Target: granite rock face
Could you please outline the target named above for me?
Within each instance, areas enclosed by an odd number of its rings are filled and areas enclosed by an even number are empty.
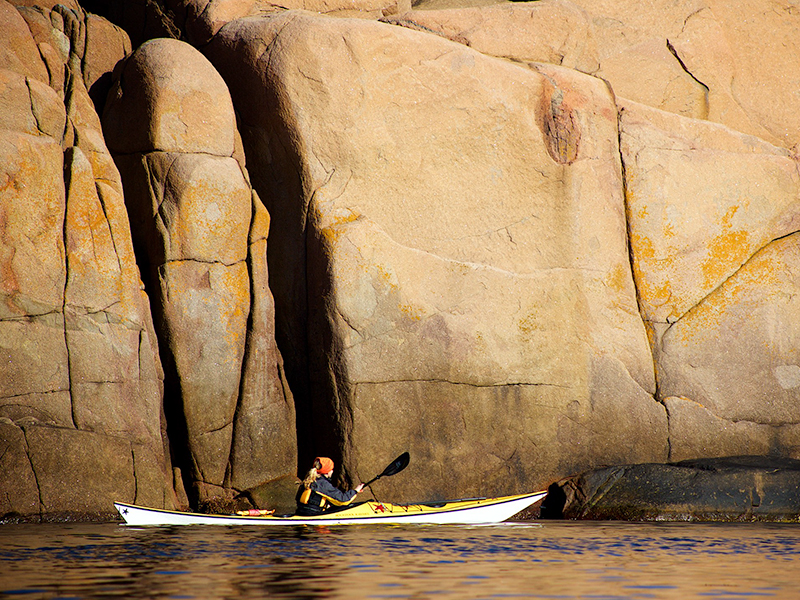
[[[645,5],[635,1],[572,0],[588,13],[594,28],[600,66],[597,75],[609,81],[617,95],[667,111],[726,125],[740,132],[755,135],[773,144],[787,148],[795,147],[799,140],[797,98],[790,90],[798,89],[798,39],[795,34],[800,23],[800,16],[790,0],[781,0],[770,5],[774,10],[764,10],[764,3],[754,0],[732,3],[721,0],[655,0]]]
[[[168,457],[164,453],[161,401],[163,377],[150,313],[135,260],[119,174],[104,142],[101,126],[87,89],[94,76],[78,67],[97,63],[86,58],[126,47],[126,34],[112,26],[116,44],[96,48],[86,35],[91,17],[68,7],[16,9],[4,1],[0,5],[2,26],[0,140],[0,358],[0,432],[0,514],[81,516],[112,512],[112,500],[126,500],[172,507],[173,497]]]
[[[573,3],[563,0],[540,0],[535,2],[505,3],[488,6],[431,10],[418,10],[382,19],[386,22],[425,32],[434,33],[455,42],[461,43],[484,54],[508,59],[517,62],[541,62],[566,67],[590,74],[595,73],[599,68],[597,49],[593,28],[586,13]]]
[[[272,298],[267,285],[266,248],[269,216],[250,185],[238,148],[233,107],[225,84],[209,62],[193,47],[177,40],[161,39],[145,43],[118,68],[104,116],[106,134],[122,174],[135,243],[146,277],[167,368],[166,410],[174,429],[173,441],[181,468],[190,470],[194,498],[203,501],[210,495],[225,495],[230,488],[242,489],[296,471],[296,451],[293,400],[282,380],[282,368],[273,333]]]
[[[759,450],[793,457],[800,442],[800,377],[797,324],[800,310],[794,292],[800,282],[798,275],[797,234],[800,217],[800,176],[796,157],[785,149],[716,124],[678,116],[622,101],[620,143],[625,164],[631,254],[643,318],[651,331],[660,395],[669,410],[673,460],[714,454],[697,447],[698,432],[710,428],[709,419],[699,416],[705,413],[719,420],[719,436],[708,435],[708,444],[719,443],[747,425],[750,437],[759,431]],[[667,400],[679,396],[696,404],[694,410],[685,402]]]
[[[292,504],[286,492],[316,454],[333,455],[346,482],[371,478],[401,451],[411,450],[412,463],[401,479],[383,478],[375,490],[395,500],[522,492],[594,467],[750,454],[800,459],[800,365],[797,324],[798,258],[798,16],[792,1],[760,2],[555,0],[521,3],[454,0],[344,0],[160,0],[129,2],[22,0],[0,3],[0,489],[0,515],[101,514],[118,498],[157,506],[216,505],[244,491],[252,501]],[[754,494],[761,479],[726,479]]]
[[[652,361],[629,270],[615,104],[606,86],[597,79],[555,66],[522,67],[486,56],[441,38],[365,21],[339,21],[290,12],[280,18],[239,20],[224,27],[205,51],[227,80],[242,116],[244,144],[250,153],[254,181],[273,216],[272,272],[278,306],[280,340],[291,350],[284,352],[300,413],[300,432],[314,432],[305,443],[315,452],[335,447],[355,479],[380,470],[386,455],[412,447],[416,458],[409,477],[391,492],[408,496],[496,493],[543,485],[557,473],[585,462],[667,459],[667,413],[655,400]],[[471,465],[471,473],[444,475],[452,462]],[[582,442],[563,454],[562,440],[579,438]]]

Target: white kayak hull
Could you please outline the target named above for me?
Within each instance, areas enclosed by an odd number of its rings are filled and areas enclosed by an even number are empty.
[[[124,503],[115,503],[116,508],[127,525],[143,526],[186,525],[308,525],[379,524],[490,524],[505,521],[543,498],[547,492],[486,499],[457,500],[438,504],[395,505],[386,503],[366,502],[337,512],[314,516],[251,516],[198,514],[140,507]]]

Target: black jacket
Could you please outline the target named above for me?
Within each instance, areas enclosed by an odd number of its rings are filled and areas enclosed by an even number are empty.
[[[300,486],[296,497],[297,507],[296,514],[305,515],[321,514],[350,504],[358,493],[354,490],[343,491],[333,485],[329,478],[321,475],[307,490],[304,485]]]

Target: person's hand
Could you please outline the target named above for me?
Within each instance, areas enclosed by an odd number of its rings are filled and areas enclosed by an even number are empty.
[[[362,484],[358,484],[354,489],[355,489],[356,493],[360,493],[364,487],[364,486],[363,482]]]

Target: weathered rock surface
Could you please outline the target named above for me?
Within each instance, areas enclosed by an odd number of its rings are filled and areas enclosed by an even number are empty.
[[[506,3],[491,6],[438,10],[417,10],[385,19],[386,22],[425,32],[435,33],[453,41],[461,43],[482,53],[521,62],[543,62],[571,68],[586,73],[595,73],[599,67],[596,46],[593,38],[594,32],[585,13],[575,5],[565,0],[541,0],[534,2]]]
[[[799,98],[791,90],[798,89],[799,40],[796,33],[800,24],[800,18],[791,0],[781,0],[771,5],[775,10],[764,10],[764,4],[756,0],[732,3],[721,0],[656,0],[645,4],[638,1],[572,0],[588,13],[594,27],[600,65],[597,75],[607,80],[618,95],[662,109],[727,125],[741,132],[756,135],[769,142],[790,149],[800,142]]]
[[[233,108],[226,86],[211,64],[191,46],[177,40],[161,39],[145,43],[120,66],[104,115],[106,134],[121,171],[137,250],[147,279],[167,368],[167,393],[165,403],[174,443],[185,446],[179,451],[181,468],[189,471],[195,487],[193,497],[201,501],[230,487],[241,489],[295,471],[297,462],[292,397],[282,382],[280,357],[275,346],[271,295],[267,286],[266,245],[269,217],[251,188],[242,165],[234,157],[236,131]]]
[[[205,51],[227,80],[244,124],[243,134],[256,186],[272,213],[271,268],[290,379],[302,413],[301,432],[313,431],[306,448],[337,448],[353,477],[379,471],[387,453],[412,448],[416,483],[400,485],[409,496],[496,493],[534,486],[585,461],[666,459],[666,413],[653,399],[652,362],[630,278],[614,102],[604,83],[568,70],[542,65],[533,70],[488,57],[440,38],[370,22],[329,20],[297,12],[275,18],[242,20],[226,25]],[[579,440],[566,456],[559,449],[566,439]],[[470,464],[470,473],[451,472],[450,464]]]
[[[800,416],[800,357],[797,349],[799,309],[794,292],[799,283],[796,233],[800,224],[800,174],[796,157],[784,149],[716,124],[676,116],[627,102],[622,102],[620,143],[625,167],[631,252],[642,314],[652,333],[660,397],[682,396],[700,406],[687,413],[689,403],[668,404],[672,459],[729,454],[732,438],[722,432],[748,427],[748,440],[758,431],[757,450],[796,457]],[[697,447],[700,430],[710,446],[720,446],[714,453]],[[722,440],[710,432],[714,422]]]
[[[136,46],[150,39],[165,37],[183,40],[198,48],[205,46],[225,23],[246,17],[261,16],[282,12],[288,9],[327,14],[332,16],[374,19],[410,12],[412,5],[411,0],[162,0],[142,2],[132,2],[128,0],[84,0],[83,4],[87,10],[94,12],[125,28]]]
[[[800,516],[800,461],[766,456],[736,456],[723,458],[690,460],[669,464],[646,464],[610,467],[584,473],[553,485],[542,509],[544,517],[574,519],[651,520],[724,521],[797,521]]]
[[[347,480],[372,477],[399,451],[411,450],[413,461],[402,481],[381,480],[382,496],[398,500],[527,490],[599,464],[672,461],[746,453],[800,458],[800,358],[797,354],[798,220],[798,15],[791,1],[760,2],[555,0],[511,4],[476,0],[368,0],[162,0],[127,2],[20,0],[0,5],[0,410],[0,514],[87,515],[108,512],[112,498],[170,507],[188,485],[195,506],[224,506],[244,496],[291,505],[283,489],[317,452],[334,456]],[[151,37],[181,38],[205,52],[216,69],[183,41],[151,41],[117,69],[116,86],[105,103],[115,64]],[[275,337],[288,361],[284,379]]]
[[[744,420],[733,420],[722,417],[703,405],[686,398],[668,397],[664,401],[669,416],[670,438],[670,458],[674,461],[700,457],[722,457],[736,454],[797,456],[800,445],[800,427],[797,423],[767,424]]]
[[[0,3],[2,30],[0,150],[0,353],[4,367],[0,372],[0,445],[2,449],[0,513],[41,516],[111,514],[113,500],[148,502],[159,506],[173,506],[168,464],[163,449],[161,410],[162,375],[150,315],[133,253],[119,175],[103,141],[99,120],[89,97],[81,66],[95,47],[84,35],[89,18],[82,11],[61,6],[18,11],[5,2]],[[111,27],[122,40],[116,48],[125,48],[124,33]]]
[[[276,514],[293,514],[296,509],[296,496],[300,481],[297,477],[291,476],[284,476],[271,481],[265,482],[246,491],[244,495],[255,508],[270,509],[275,510]]]

